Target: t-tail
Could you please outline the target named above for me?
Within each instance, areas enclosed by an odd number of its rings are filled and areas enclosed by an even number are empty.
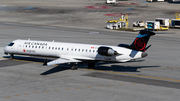
[[[155,33],[150,31],[142,30],[141,30],[136,38],[131,45],[124,44],[120,44],[117,46],[124,47],[134,50],[141,51],[145,51],[152,45],[150,45],[146,47],[147,44],[149,40],[150,36],[156,35],[155,34]]]

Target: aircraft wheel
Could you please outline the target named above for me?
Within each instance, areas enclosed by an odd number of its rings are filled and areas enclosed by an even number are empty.
[[[78,69],[78,65],[72,65],[71,68],[71,70],[77,70]]]
[[[88,67],[90,68],[94,68],[95,67],[95,63],[88,63]]]
[[[14,55],[12,54],[10,54],[10,60],[14,59]]]

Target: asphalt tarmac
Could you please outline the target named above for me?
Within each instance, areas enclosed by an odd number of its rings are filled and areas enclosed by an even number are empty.
[[[179,75],[180,64],[178,55],[180,46],[179,45],[179,39],[177,38],[158,36],[158,35],[151,37],[149,44],[153,45],[147,50],[148,56],[143,59],[132,61],[125,63],[97,63],[95,69],[88,69],[86,64],[79,64],[79,70],[70,70],[70,65],[48,66],[42,66],[44,59],[39,57],[19,56],[15,56],[15,60],[8,60],[9,56],[4,54],[3,53],[3,48],[13,40],[20,39],[43,40],[50,41],[65,42],[86,43],[93,44],[116,45],[123,43],[130,44],[135,38],[138,33],[126,32],[121,31],[119,32],[112,32],[104,30],[71,28],[59,27],[38,26],[34,25],[10,23],[0,23],[0,33],[1,37],[0,42],[0,60],[0,99],[4,101],[36,101],[34,100],[43,101],[57,101],[61,100],[68,101],[90,101],[94,100],[101,101],[120,101],[118,100],[125,101],[167,101],[171,100],[178,101],[180,97],[179,96],[179,86],[180,84]]]
[[[105,4],[105,0],[72,0],[74,1],[66,0],[18,0],[0,0],[1,4],[0,5],[0,101],[179,101],[180,83],[180,62],[179,58],[180,42],[180,29],[170,29],[167,31],[155,31],[156,35],[151,37],[148,44],[153,45],[147,50],[148,56],[142,59],[125,63],[96,63],[96,69],[88,69],[87,64],[79,63],[79,70],[70,70],[70,66],[65,64],[57,66],[42,66],[45,59],[41,57],[19,56],[15,55],[14,60],[9,60],[9,55],[4,54],[3,48],[12,41],[18,39],[24,39],[50,41],[63,42],[83,43],[92,44],[113,45],[115,46],[121,43],[131,44],[132,42],[138,34],[138,32],[134,32],[111,30],[106,29],[106,21],[111,20],[118,20],[121,14],[128,14],[129,26],[132,26],[132,23],[139,20],[147,21],[148,20],[152,21],[156,18],[164,18],[175,19],[175,13],[180,13],[180,8],[179,3],[158,2],[148,3],[143,0],[123,1],[118,0],[119,5]],[[53,58],[48,58],[48,60],[53,60]],[[113,16],[106,16],[108,15],[115,15]]]

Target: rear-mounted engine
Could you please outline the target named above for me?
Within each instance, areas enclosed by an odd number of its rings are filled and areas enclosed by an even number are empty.
[[[98,50],[98,54],[105,56],[110,56],[119,54],[116,52],[118,51],[116,51],[109,47],[99,47]]]

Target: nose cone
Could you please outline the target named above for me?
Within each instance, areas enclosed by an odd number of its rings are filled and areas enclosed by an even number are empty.
[[[3,50],[6,52],[7,50],[7,45]]]
[[[142,52],[141,55],[142,58],[146,57],[148,54],[144,52]]]

